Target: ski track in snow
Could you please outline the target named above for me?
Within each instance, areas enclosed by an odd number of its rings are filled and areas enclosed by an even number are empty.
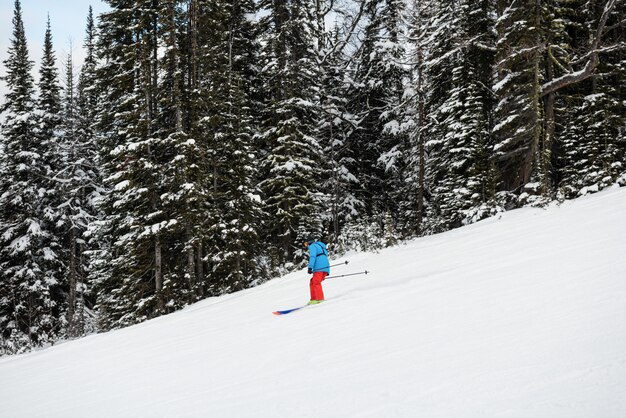
[[[614,188],[546,209],[522,208],[457,230],[422,238],[373,254],[349,254],[350,265],[333,269],[334,275],[367,269],[371,274],[324,281],[327,302],[283,316],[273,316],[271,311],[298,307],[308,300],[308,275],[301,271],[235,294],[203,301],[176,313],[121,330],[100,334],[25,355],[0,358],[0,418],[166,417],[515,417],[626,418],[626,188]]]

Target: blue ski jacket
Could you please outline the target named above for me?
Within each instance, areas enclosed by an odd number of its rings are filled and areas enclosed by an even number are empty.
[[[308,268],[312,269],[313,272],[325,272],[330,274],[330,265],[328,256],[328,252],[326,246],[323,242],[317,241],[308,246],[309,254],[309,261]]]

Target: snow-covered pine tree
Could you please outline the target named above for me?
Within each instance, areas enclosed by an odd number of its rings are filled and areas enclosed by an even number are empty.
[[[176,220],[165,214],[159,197],[163,194],[164,154],[169,145],[156,136],[158,61],[158,6],[152,0],[132,1],[109,1],[111,10],[100,16],[99,41],[98,48],[102,64],[98,71],[98,87],[102,94],[98,119],[100,130],[99,151],[104,183],[109,191],[100,206],[105,215],[100,227],[102,240],[110,240],[110,247],[100,249],[97,264],[98,305],[101,325],[104,329],[132,324],[167,312],[163,292],[164,276],[167,272],[164,263],[165,241],[163,234]]]
[[[321,89],[323,91],[320,104],[323,110],[321,114],[319,129],[321,138],[323,139],[324,155],[328,156],[330,165],[330,177],[327,183],[326,189],[330,195],[330,204],[325,207],[331,221],[331,227],[326,230],[332,231],[334,240],[340,235],[343,227],[346,223],[353,221],[364,211],[365,203],[357,197],[358,179],[353,171],[357,166],[354,150],[348,143],[350,135],[357,125],[358,121],[347,109],[346,95],[350,84],[345,80],[346,76],[342,60],[329,57],[321,67],[323,73]]]
[[[454,228],[489,215],[494,205],[494,172],[490,161],[492,144],[491,135],[491,114],[492,106],[491,77],[494,55],[491,1],[453,1],[442,3],[436,21],[432,25],[435,29],[432,36],[430,57],[427,66],[428,77],[432,86],[428,112],[431,127],[427,147],[429,158],[426,169],[432,198],[434,219],[429,220],[436,231]]]
[[[624,170],[626,154],[625,114],[624,101],[626,89],[626,60],[622,49],[613,47],[624,43],[626,36],[621,26],[626,14],[626,6],[622,3],[617,3],[607,22],[603,42],[609,48],[602,52],[597,70],[590,78],[559,91],[557,106],[562,110],[560,115],[563,122],[557,124],[555,146],[557,172],[556,177],[560,180],[559,191],[561,198],[573,198],[585,193],[597,191],[613,183]],[[559,18],[565,25],[564,29],[568,35],[568,56],[558,62],[564,67],[583,58],[589,48],[606,2],[602,1],[583,2],[577,1],[559,9]],[[565,67],[560,73],[567,72]]]
[[[111,2],[112,10],[101,17],[100,48],[104,65],[97,71],[103,96],[98,124],[103,131],[100,156],[109,191],[101,206],[106,216],[99,226],[99,235],[104,244],[95,261],[102,326],[106,328],[129,324],[175,309],[208,293],[218,293],[244,288],[263,276],[263,264],[257,259],[263,246],[259,245],[259,201],[253,185],[255,180],[254,151],[251,147],[253,124],[249,94],[254,62],[253,30],[250,20],[255,5],[249,1],[194,0],[188,3],[172,0],[161,2]]]
[[[295,0],[291,2],[264,1],[260,4],[269,12],[261,21],[263,50],[261,58],[262,66],[261,76],[265,86],[266,93],[261,123],[260,139],[263,150],[263,180],[260,185],[265,197],[265,209],[269,217],[267,238],[268,246],[273,253],[273,261],[279,265],[301,260],[302,254],[299,243],[312,234],[321,233],[323,219],[320,217],[329,201],[322,188],[324,181],[324,165],[327,160],[322,154],[318,129],[319,85],[319,74],[310,17],[312,15],[310,2]]]
[[[501,181],[500,189],[534,195],[548,194],[548,179],[542,178],[541,161],[541,152],[543,133],[543,107],[541,97],[541,89],[544,76],[542,69],[544,56],[543,45],[546,29],[545,6],[541,1],[520,1],[497,1],[496,43],[497,81],[494,86],[497,102],[495,109],[494,132],[496,142],[494,147],[495,157]]]
[[[51,137],[44,141],[41,136],[42,132],[37,125],[42,116],[46,122],[54,118],[44,112],[57,109],[58,82],[50,71],[54,60],[51,45],[45,46],[41,84],[41,110],[35,111],[34,94],[34,81],[30,73],[33,65],[29,58],[20,1],[16,0],[13,19],[13,35],[5,63],[7,89],[6,100],[1,109],[4,117],[1,128],[2,148],[0,167],[0,306],[1,350],[7,353],[16,353],[57,340],[64,333],[64,324],[61,318],[64,310],[61,289],[63,278],[63,267],[59,259],[59,246],[54,229],[55,209],[52,205],[54,193],[51,189],[49,156]],[[46,31],[46,43],[52,40]]]
[[[57,147],[55,134],[56,129],[61,122],[61,90],[55,54],[53,47],[50,18],[48,17],[44,41],[44,47],[42,59],[39,69],[39,95],[37,103],[37,107],[39,119],[39,134],[42,142],[49,153],[45,160],[52,163],[58,163]],[[54,172],[59,167],[50,167]]]
[[[411,66],[410,72],[411,80],[407,95],[407,104],[404,108],[404,116],[408,139],[405,154],[404,182],[400,185],[399,194],[401,198],[399,203],[400,211],[399,216],[404,236],[421,236],[425,230],[423,223],[426,215],[427,199],[428,193],[426,189],[425,175],[426,159],[426,127],[428,122],[426,116],[427,77],[426,66],[430,52],[429,37],[431,30],[429,23],[434,12],[433,3],[428,0],[415,0],[409,4],[407,22],[408,26],[407,53],[407,61]]]
[[[59,184],[61,203],[59,207],[60,217],[59,227],[63,234],[63,261],[67,268],[67,308],[68,336],[79,337],[94,329],[93,318],[90,308],[93,304],[89,297],[90,285],[87,279],[89,274],[87,254],[91,247],[87,231],[90,224],[98,218],[94,203],[101,191],[100,180],[97,164],[97,147],[95,134],[92,128],[93,120],[96,113],[96,98],[92,89],[95,78],[95,29],[91,7],[88,16],[85,44],[86,58],[77,83],[74,74],[74,67],[72,55],[68,55],[66,62],[65,85],[58,142],[62,163],[55,176]]]
[[[200,240],[203,193],[201,177],[198,173],[201,154],[197,142],[191,138],[185,124],[187,114],[184,105],[185,83],[184,58],[182,54],[184,19],[183,1],[168,0],[159,3],[157,15],[159,19],[157,37],[159,44],[163,46],[162,51],[157,57],[158,79],[155,88],[154,138],[152,152],[158,155],[163,172],[157,186],[159,190],[158,204],[161,209],[162,219],[159,235],[165,249],[162,253],[163,273],[162,299],[168,310],[179,308],[195,300],[198,289],[196,248]]]
[[[83,45],[85,56],[84,61],[79,76],[77,84],[77,101],[80,123],[80,129],[85,130],[85,134],[90,136],[95,147],[95,137],[93,125],[97,114],[98,93],[96,88],[97,74],[96,75],[97,63],[96,39],[97,31],[93,13],[93,9],[90,5],[88,12]]]
[[[124,140],[120,134],[126,129],[122,126],[122,116],[127,119],[126,113],[131,107],[124,108],[125,112],[117,115],[105,110],[109,105],[121,111],[126,96],[124,91],[132,82],[131,78],[133,65],[119,45],[124,45],[127,50],[132,41],[132,35],[122,28],[118,29],[118,21],[123,19],[117,6],[113,11],[100,15],[100,21],[97,30],[99,34],[96,41],[96,61],[94,85],[99,105],[96,109],[94,128],[97,136],[98,150],[98,167],[102,176],[103,193],[96,205],[101,218],[91,224],[89,231],[95,247],[90,255],[89,280],[92,284],[96,303],[95,309],[98,315],[98,328],[104,330],[121,326],[116,322],[123,314],[118,307],[120,296],[119,288],[121,279],[113,276],[114,271],[120,271],[111,263],[120,251],[115,249],[113,244],[121,234],[114,233],[123,218],[112,214],[114,200],[112,189],[119,164],[113,156],[112,151]],[[103,64],[96,64],[99,58]],[[131,21],[125,21],[129,26]],[[107,176],[112,177],[107,182]]]
[[[209,201],[210,177],[209,142],[208,138],[210,134],[200,123],[207,115],[207,109],[212,103],[207,90],[212,84],[210,79],[206,74],[206,63],[214,59],[208,52],[208,39],[211,26],[207,13],[213,4],[213,0],[191,0],[183,13],[185,28],[179,28],[180,45],[176,47],[179,57],[173,53],[167,54],[169,61],[164,61],[165,85],[179,79],[177,72],[182,71],[183,83],[179,91],[172,89],[172,98],[180,94],[180,98],[172,101],[171,106],[182,112],[180,121],[175,117],[175,124],[182,121],[182,129],[188,136],[187,140],[179,143],[178,157],[175,162],[176,172],[176,179],[181,185],[175,199],[188,209],[182,214],[179,226],[185,229],[183,238],[179,243],[184,243],[185,265],[185,276],[196,298],[200,298],[207,294],[211,268],[207,263],[206,250],[213,210]],[[169,36],[165,34],[168,44],[174,44],[172,33],[174,25],[170,17]],[[174,104],[180,99],[183,107],[178,108],[179,104]]]
[[[408,73],[404,66],[405,57],[402,16],[404,8],[403,2],[395,0],[368,0],[365,5],[367,23],[362,44],[358,53],[354,81],[355,85],[350,93],[350,111],[356,115],[360,121],[358,128],[354,130],[348,140],[353,150],[357,167],[355,171],[359,181],[360,190],[356,194],[358,199],[366,203],[366,214],[377,216],[382,226],[385,222],[385,213],[390,212],[395,222],[397,218],[398,210],[394,193],[398,191],[402,182],[402,147],[407,137],[402,128],[402,114],[401,109]]]
[[[599,72],[599,77],[602,81],[598,89],[605,94],[607,101],[607,111],[603,122],[599,125],[604,126],[609,135],[609,139],[604,143],[600,158],[602,162],[601,166],[606,175],[598,184],[602,188],[614,183],[620,175],[626,174],[626,42],[626,30],[624,30],[624,22],[626,22],[626,2],[620,1],[615,3],[614,10],[610,15],[606,25],[606,29],[603,33],[603,43],[608,49],[603,56]]]
[[[567,0],[546,3],[544,14],[545,25],[544,29],[545,45],[543,53],[544,57],[542,67],[545,83],[550,83],[561,74],[568,63],[570,48],[564,23],[568,20],[563,18],[563,12],[574,4]],[[540,146],[537,170],[541,172],[539,177],[542,181],[541,189],[544,196],[552,196],[555,184],[554,155],[557,118],[557,110],[560,106],[556,92],[552,92],[542,97],[542,103],[544,118],[542,136]]]
[[[265,279],[268,273],[260,259],[262,216],[260,192],[255,186],[258,176],[257,157],[253,142],[255,124],[252,98],[258,47],[255,37],[255,27],[250,18],[255,12],[254,2],[249,0],[223,1],[215,1],[208,11],[206,25],[209,32],[206,46],[208,59],[203,60],[203,75],[210,104],[199,126],[208,134],[208,147],[210,159],[209,193],[212,210],[208,241],[206,245],[207,260],[212,269],[208,279],[209,294],[218,294],[240,290]]]
[[[68,305],[74,292],[69,281],[73,279],[70,269],[74,267],[66,256],[67,244],[65,236],[63,213],[64,207],[67,201],[64,195],[66,185],[64,171],[68,163],[61,137],[63,129],[73,124],[73,115],[66,113],[67,109],[61,98],[63,90],[60,84],[57,62],[53,46],[50,16],[48,17],[44,41],[44,49],[41,64],[39,68],[39,96],[37,101],[38,133],[42,146],[46,151],[44,159],[48,172],[49,190],[47,207],[44,211],[48,214],[48,228],[53,235],[51,237],[59,265],[58,275],[60,288],[56,296],[58,305],[63,307],[60,320],[64,324],[63,333],[69,332],[68,324],[72,323],[69,312],[75,310]],[[73,90],[65,93],[65,98],[73,99]],[[62,127],[64,121],[69,123]],[[67,116],[71,120],[64,120]]]
[[[483,0],[476,2],[463,0],[462,7],[461,27],[467,39],[464,46],[466,79],[464,89],[464,112],[457,115],[458,120],[465,126],[461,135],[469,139],[470,151],[465,171],[467,176],[463,186],[469,190],[468,199],[463,205],[464,223],[475,222],[502,210],[495,198],[496,184],[496,173],[492,158],[494,142],[492,133],[493,125],[493,110],[495,103],[492,87],[493,83],[493,69],[495,65],[494,6],[492,0]]]
[[[324,155],[328,157],[330,175],[324,187],[330,195],[324,218],[330,220],[329,225],[324,225],[325,230],[332,232],[332,240],[335,241],[346,223],[353,221],[363,210],[366,205],[355,196],[358,180],[351,170],[355,168],[354,150],[348,146],[348,138],[358,123],[355,116],[347,111],[347,93],[351,84],[349,75],[350,57],[346,52],[346,47],[362,14],[352,10],[333,10],[334,1],[316,1],[317,26],[315,31],[317,59],[319,63],[320,79],[320,109],[318,129],[323,148]],[[336,18],[330,30],[326,26],[329,14],[342,12],[343,19]]]
[[[428,46],[424,68],[425,76],[427,83],[425,87],[425,115],[426,123],[424,145],[428,157],[425,163],[425,183],[430,196],[436,192],[429,187],[436,187],[447,173],[446,159],[449,155],[445,152],[446,144],[446,125],[443,118],[447,116],[442,113],[450,111],[445,105],[449,99],[450,95],[454,88],[454,70],[458,63],[460,53],[458,49],[461,43],[459,30],[460,24],[457,12],[459,6],[457,1],[440,1],[435,3],[426,23],[428,33],[426,42]],[[445,217],[441,212],[446,210],[433,201],[431,196],[425,223],[422,228],[423,233],[439,232],[447,228]]]
[[[186,198],[195,209],[186,213],[195,219],[186,222],[188,236],[192,237],[192,245],[186,249],[189,271],[195,254],[198,293],[215,295],[244,288],[265,277],[263,263],[258,260],[261,249],[258,232],[261,227],[259,193],[254,190],[256,180],[255,151],[252,147],[252,135],[254,131],[253,105],[252,101],[257,49],[253,24],[250,18],[254,13],[254,3],[247,0],[228,2],[220,0],[195,0],[190,2],[187,11],[188,30],[185,36],[186,72],[189,88],[185,95],[185,126],[196,149],[188,158],[195,158],[193,164],[186,164],[193,186],[187,188]]]
[[[74,330],[85,334],[97,329],[97,318],[94,308],[96,301],[95,287],[92,279],[97,276],[92,269],[97,263],[106,260],[97,256],[101,249],[108,249],[110,245],[109,239],[98,236],[97,232],[102,218],[101,212],[98,208],[98,203],[106,192],[101,176],[98,137],[96,130],[96,121],[98,114],[97,61],[96,41],[97,33],[92,6],[88,10],[84,41],[83,45],[85,56],[80,72],[76,88],[77,135],[81,138],[81,145],[85,147],[86,154],[84,172],[89,176],[80,178],[87,181],[83,184],[85,195],[89,198],[83,202],[85,215],[84,220],[88,221],[86,229],[82,231],[82,240],[77,240],[77,249],[80,255],[79,259],[85,276],[82,285],[77,286]],[[92,184],[88,184],[88,177],[93,173]],[[90,170],[89,164],[93,165]]]
[[[58,184],[57,188],[60,204],[58,208],[58,231],[68,230],[67,235],[68,239],[63,241],[63,245],[60,252],[61,257],[67,268],[67,310],[66,317],[69,337],[79,336],[81,332],[76,329],[76,325],[84,322],[76,319],[77,288],[82,286],[84,279],[79,261],[78,244],[79,235],[77,230],[81,226],[74,218],[74,209],[80,207],[74,199],[70,197],[72,187],[70,183],[74,177],[73,168],[69,164],[77,158],[74,154],[74,147],[77,136],[77,115],[76,108],[73,63],[72,55],[68,54],[65,64],[65,84],[62,107],[59,114],[61,120],[57,128],[56,144],[58,148],[59,163],[55,168],[54,177]]]

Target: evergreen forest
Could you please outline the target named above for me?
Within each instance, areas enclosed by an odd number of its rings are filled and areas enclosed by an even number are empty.
[[[626,1],[613,0],[106,0],[110,10],[95,17],[91,7],[85,13],[82,63],[56,53],[51,19],[41,31],[45,49],[41,63],[30,60],[20,0],[14,0],[10,46],[4,61],[6,91],[0,109],[0,355],[20,353],[93,333],[124,327],[178,310],[199,300],[245,289],[307,265],[303,242],[314,237],[329,242],[335,255],[349,250],[374,251],[405,240],[457,228],[526,205],[540,206],[593,193],[615,184],[626,186]]]

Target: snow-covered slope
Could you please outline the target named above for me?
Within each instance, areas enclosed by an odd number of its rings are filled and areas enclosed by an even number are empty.
[[[349,266],[334,269],[334,274],[369,269],[372,274],[324,281],[327,302],[279,318],[270,312],[300,305],[308,299],[308,276],[303,272],[276,279],[254,289],[200,303],[174,314],[123,330],[97,335],[26,355],[0,360],[0,417],[108,417],[548,417],[626,417],[626,188],[613,189],[545,210],[523,209],[440,235],[423,238],[376,254],[352,254]]]

